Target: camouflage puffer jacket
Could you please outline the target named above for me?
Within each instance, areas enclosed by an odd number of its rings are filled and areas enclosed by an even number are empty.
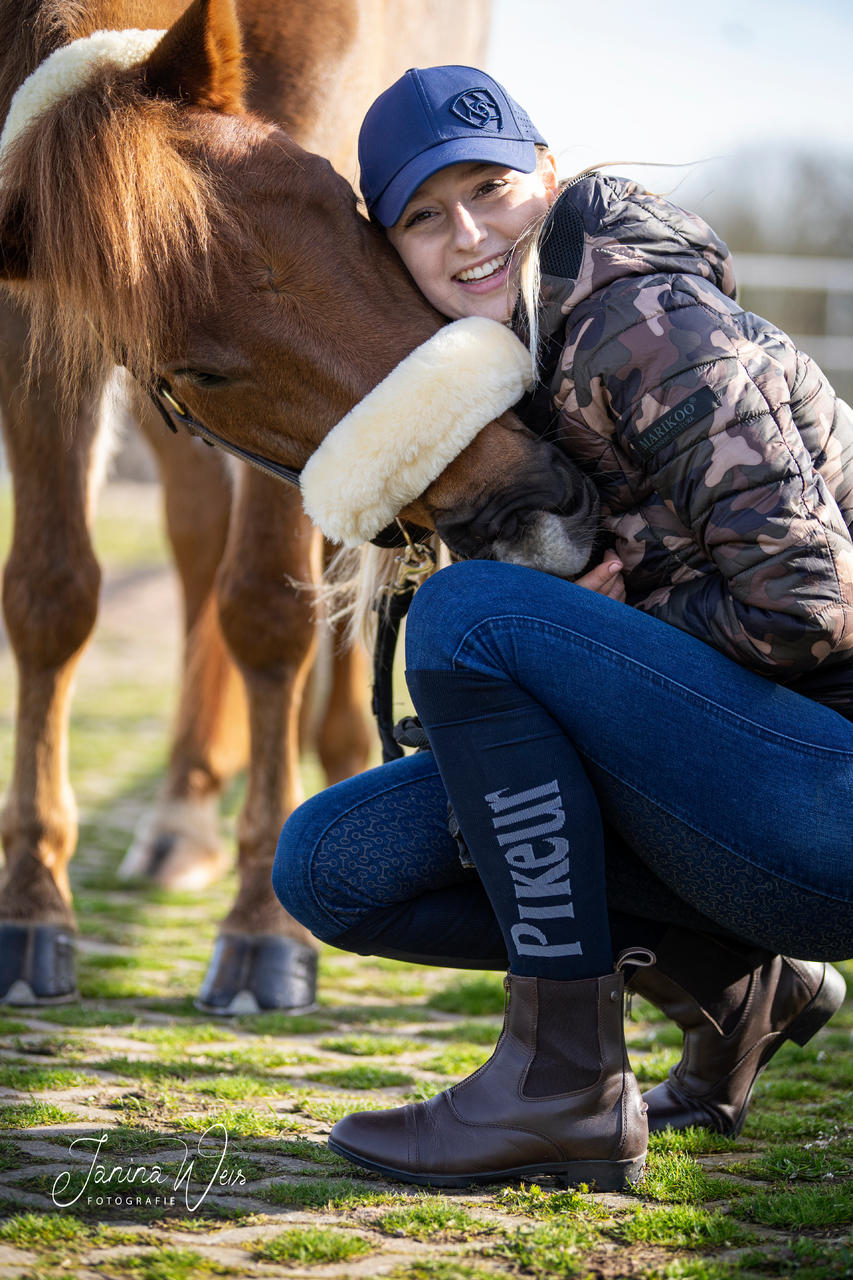
[[[806,692],[853,719],[853,410],[838,398],[818,367],[779,328],[737,306],[731,257],[726,246],[703,221],[626,179],[595,175],[568,184],[552,208],[543,245],[540,320],[544,342],[542,376],[549,393],[550,433],[593,478],[600,492],[603,524],[623,562],[629,603],[712,644],[746,667]]]

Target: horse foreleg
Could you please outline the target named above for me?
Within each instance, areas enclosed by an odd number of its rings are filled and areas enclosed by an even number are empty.
[[[343,626],[330,624],[331,656],[328,698],[316,734],[316,748],[329,785],[333,784],[360,772],[366,768],[370,751],[376,740],[371,728],[366,708],[369,679],[366,655],[361,645],[348,646],[342,634]]]
[[[271,871],[277,840],[285,818],[302,798],[298,752],[298,718],[303,689],[314,649],[314,610],[310,591],[300,591],[293,583],[313,581],[317,537],[303,513],[299,495],[253,472],[242,473],[233,511],[229,540],[219,579],[220,614],[225,636],[246,684],[251,750],[245,802],[238,824],[239,882],[237,897],[224,921],[198,1003],[206,1011],[227,1014],[270,1008],[303,1008],[313,1003],[316,985],[316,946],[310,934],[281,908],[271,888]]]
[[[0,1001],[21,1005],[75,998],[73,939],[75,924],[67,868],[78,838],[76,809],[68,774],[67,736],[72,675],[96,620],[100,574],[89,534],[94,446],[98,423],[98,398],[93,394],[77,415],[72,442],[63,433],[49,371],[41,369],[39,397],[21,392],[23,320],[19,314],[4,309],[0,396],[8,460],[13,479],[14,519],[11,548],[3,579],[4,617],[18,672],[15,758],[1,829],[6,861],[0,889]]]
[[[171,435],[160,417],[138,396],[131,402],[134,413],[156,457],[163,487],[166,527],[183,594],[185,636],[181,687],[166,778],[155,807],[141,821],[135,839],[118,871],[122,879],[142,879],[170,889],[193,890],[207,887],[226,871],[231,861],[219,834],[219,801],[223,785],[245,763],[249,751],[244,686],[229,654],[221,632],[214,582],[227,539],[233,483],[226,458],[185,433]]]

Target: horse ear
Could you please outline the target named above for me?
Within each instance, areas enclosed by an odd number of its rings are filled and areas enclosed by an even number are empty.
[[[166,33],[144,65],[145,81],[151,91],[197,106],[232,114],[240,113],[244,108],[243,95],[245,85],[240,28],[233,0],[194,0],[184,13]]]

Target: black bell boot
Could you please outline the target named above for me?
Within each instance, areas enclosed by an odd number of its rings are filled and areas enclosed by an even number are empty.
[[[675,927],[668,930],[656,948],[657,965],[637,970],[629,980],[629,990],[646,998],[680,1026],[684,1033],[682,1057],[664,1082],[643,1096],[648,1108],[649,1131],[698,1125],[732,1137],[740,1133],[745,1120],[752,1090],[761,1072],[787,1039],[804,1046],[839,1008],[847,992],[843,977],[828,964],[786,958],[702,933],[691,933]]]
[[[389,1110],[350,1115],[333,1126],[329,1147],[353,1162],[400,1181],[444,1188],[549,1175],[568,1185],[586,1182],[601,1190],[614,1190],[637,1181],[643,1170],[647,1146],[647,1126],[639,1088],[628,1063],[623,1030],[623,976],[618,971],[605,977],[570,982],[511,975],[506,978],[508,1001],[502,1033],[492,1057],[470,1077],[428,1101]]]

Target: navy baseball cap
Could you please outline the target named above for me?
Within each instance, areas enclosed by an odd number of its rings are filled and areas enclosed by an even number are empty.
[[[369,212],[385,227],[393,226],[417,188],[434,173],[451,164],[463,162],[496,163],[528,174],[536,169],[536,144],[547,145],[525,112],[496,81],[482,71],[467,66],[446,65],[429,68],[411,68],[373,103],[362,124],[358,147],[361,189]]]

